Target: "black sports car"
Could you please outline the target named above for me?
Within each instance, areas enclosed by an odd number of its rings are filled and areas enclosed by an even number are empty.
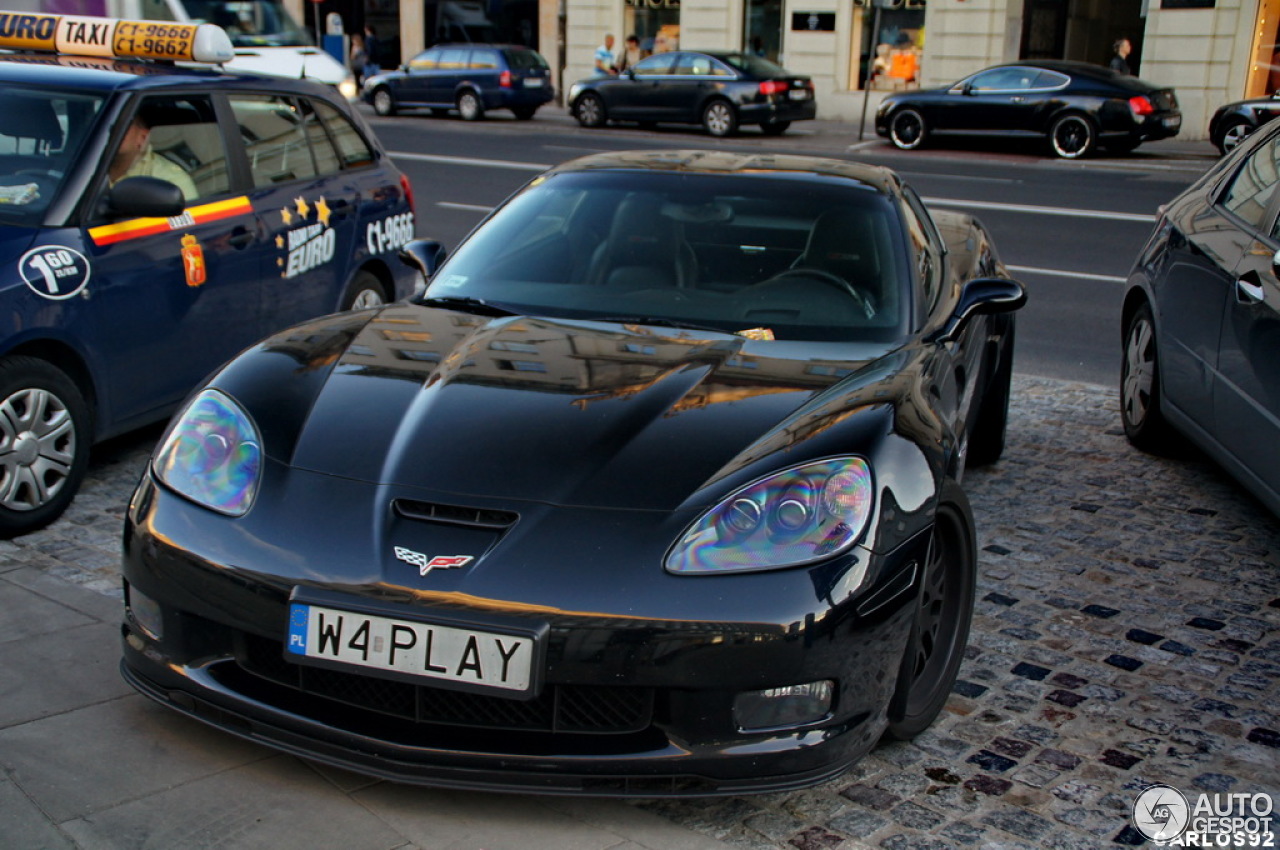
[[[1280,92],[1269,96],[1237,101],[1223,105],[1216,110],[1209,123],[1209,137],[1224,156],[1260,126],[1280,115]]]
[[[1189,189],[1166,205],[1131,273],[1123,309],[1122,414],[1126,435],[1139,448],[1161,452],[1177,446],[1175,431],[1201,447],[1280,516],[1280,399],[1280,223],[1276,203],[1280,174],[1280,123],[1272,123],[1236,147]]]
[[[1175,92],[1102,67],[1074,61],[1029,60],[984,69],[947,87],[890,94],[883,101],[875,117],[876,133],[905,151],[920,147],[931,135],[960,134],[1046,137],[1053,154],[1071,160],[1091,154],[1099,144],[1114,152],[1131,152],[1143,142],[1176,136],[1182,123]]]
[[[964,650],[974,594],[975,530],[960,480],[967,464],[995,461],[1003,449],[1016,309],[1024,289],[1007,279],[986,231],[966,214],[928,212],[891,171],[830,159],[674,151],[600,154],[543,173],[496,210],[432,276],[428,292],[412,302],[317,320],[269,338],[219,371],[173,421],[130,505],[123,549],[127,599],[123,674],[143,694],[218,727],[322,761],[397,780],[449,786],[603,795],[722,794],[795,788],[836,775],[883,737],[908,738],[928,727],[946,701]]]
[[[814,119],[817,110],[811,78],[793,73],[763,58],[744,53],[675,51],[651,55],[618,76],[603,76],[582,80],[570,87],[568,106],[583,127],[600,127],[611,121],[700,124],[712,136],[732,136],[741,125],[758,125],[764,134],[780,135],[796,120]]]

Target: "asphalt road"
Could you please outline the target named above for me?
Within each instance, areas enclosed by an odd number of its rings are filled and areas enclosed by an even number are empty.
[[[562,110],[547,107],[531,122],[518,122],[498,113],[479,124],[415,114],[388,118],[365,115],[413,182],[418,210],[418,235],[455,246],[484,214],[544,167],[593,152],[632,149],[708,148],[760,152],[805,153],[866,161],[895,168],[933,206],[971,210],[991,229],[1006,265],[1029,287],[1029,304],[1021,314],[1015,368],[1020,374],[1116,386],[1119,379],[1119,312],[1129,269],[1154,225],[1158,207],[1184,189],[1214,161],[1209,147],[1150,145],[1129,156],[1101,156],[1073,164],[1046,157],[1033,145],[993,142],[955,144],[905,154],[872,136],[859,143],[855,126],[833,122],[806,122],[778,138],[765,137],[749,129],[732,139],[714,139],[693,128],[662,128],[647,131],[627,126],[584,131]]]

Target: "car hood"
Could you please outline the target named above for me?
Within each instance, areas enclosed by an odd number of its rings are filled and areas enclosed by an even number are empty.
[[[300,469],[385,485],[424,488],[435,493],[577,506],[672,510],[737,459],[740,470],[783,451],[798,463],[809,455],[796,447],[826,427],[812,428],[816,398],[840,383],[842,388],[885,355],[893,346],[752,341],[737,335],[598,322],[517,317],[493,318],[415,305],[393,305],[342,336],[341,352],[319,357],[299,346],[297,333],[266,341],[264,349],[285,347],[296,360],[329,364],[322,379],[312,373],[305,394],[281,385],[247,404],[252,416],[263,424],[267,455]],[[824,418],[851,405],[842,391],[839,402],[818,402]],[[270,421],[303,421],[287,439]],[[333,335],[320,333],[317,345],[333,347]]]

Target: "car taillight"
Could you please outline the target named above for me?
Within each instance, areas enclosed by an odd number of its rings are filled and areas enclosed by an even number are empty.
[[[406,200],[410,208],[410,213],[415,213],[416,211],[412,187],[408,176],[402,174],[400,178],[401,187]]]
[[[789,87],[787,82],[770,80],[771,81],[764,81],[759,84],[759,93],[766,96],[785,93]]]
[[[510,88],[512,84],[512,76],[510,71],[504,71],[501,72],[499,79],[499,85],[503,88]]]
[[[1135,96],[1129,99],[1129,106],[1134,117],[1138,118],[1155,113],[1155,108],[1151,101],[1145,96]]]

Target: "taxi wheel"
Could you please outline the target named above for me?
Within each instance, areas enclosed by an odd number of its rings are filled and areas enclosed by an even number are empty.
[[[386,293],[379,279],[370,272],[361,270],[354,275],[344,294],[341,310],[355,310],[379,307],[387,303]]]
[[[42,528],[57,519],[71,503],[87,470],[91,437],[91,415],[80,389],[66,374],[43,360],[19,355],[0,358],[0,538],[7,539]]]
[[[380,116],[391,116],[395,115],[397,110],[395,100],[390,91],[385,88],[379,88],[374,93],[372,97],[372,105],[376,114]]]
[[[948,699],[964,655],[974,603],[977,558],[971,511],[964,493],[954,481],[947,481],[944,487],[926,560],[923,565],[913,624],[888,712],[889,723],[883,736],[889,740],[905,741],[916,737],[933,723]]]
[[[484,108],[479,96],[473,91],[467,90],[460,93],[457,98],[457,108],[463,120],[474,121],[484,117]]]

